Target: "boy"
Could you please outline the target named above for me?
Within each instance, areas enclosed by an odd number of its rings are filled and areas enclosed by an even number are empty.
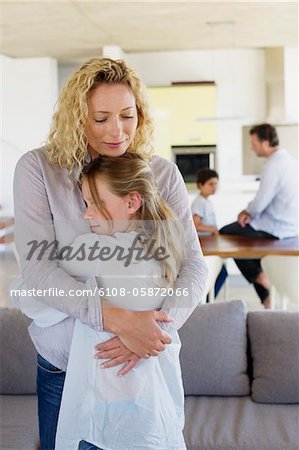
[[[208,198],[211,195],[215,194],[218,186],[218,173],[214,170],[207,168],[205,168],[198,171],[197,176],[197,185],[199,190],[200,190],[199,194],[192,203],[191,207],[193,218],[194,223],[199,236],[208,235],[218,235],[219,233],[217,227],[215,214],[213,205]]]
[[[199,236],[218,235],[219,233],[217,228],[216,217],[213,205],[209,198],[210,195],[214,195],[217,189],[219,177],[217,171],[207,168],[200,169],[197,174],[197,185],[200,192],[192,203],[191,208],[194,223]],[[215,282],[215,299],[228,275],[224,264]]]

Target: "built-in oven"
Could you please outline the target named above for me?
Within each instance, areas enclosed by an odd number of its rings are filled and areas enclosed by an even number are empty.
[[[172,146],[172,151],[173,159],[182,175],[184,179],[185,183],[196,183],[196,175],[198,171],[203,168],[209,168],[217,170],[216,153],[216,145],[207,145],[205,146]]]

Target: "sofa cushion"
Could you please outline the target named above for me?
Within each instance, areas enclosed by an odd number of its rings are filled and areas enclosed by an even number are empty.
[[[226,396],[236,395],[240,396],[249,394],[249,379],[247,373],[247,353],[246,317],[247,313],[245,304],[239,300],[229,302],[199,305],[179,332],[182,343],[182,347],[180,356],[185,395],[203,395]]]
[[[36,373],[36,352],[30,338],[27,330],[30,320],[22,314],[19,310],[10,308],[0,308],[0,352],[1,356],[0,373],[0,394],[33,394],[36,390],[35,383]]]
[[[1,450],[37,450],[39,441],[38,434],[37,403],[37,399],[36,395],[3,395],[0,397],[1,409],[3,410],[3,414],[1,414],[0,429],[1,433],[1,442],[0,446]]]
[[[257,402],[270,403],[299,403],[299,384],[298,380],[299,370],[299,313],[294,312],[274,311],[266,311],[264,312],[252,312],[248,314],[248,328],[253,364],[253,372],[252,395],[253,400]]]
[[[185,404],[185,421],[184,436],[188,450],[298,450],[298,427],[299,405],[273,405],[259,404],[252,401],[250,397],[203,397],[187,396]]]

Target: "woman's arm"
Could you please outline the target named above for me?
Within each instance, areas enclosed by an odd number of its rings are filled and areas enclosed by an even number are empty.
[[[122,376],[124,375],[137,365],[141,358],[136,354],[127,349],[117,336],[116,336],[105,343],[105,349],[102,349],[100,344],[95,347],[98,352],[95,356],[96,359],[109,359],[100,365],[101,368],[108,368],[116,366],[122,364],[124,364],[122,368],[118,372],[118,376]]]
[[[58,266],[57,260],[52,257],[53,247],[56,239],[54,222],[59,219],[51,210],[47,191],[52,189],[51,196],[55,195],[56,186],[47,185],[41,166],[35,153],[29,151],[17,162],[14,178],[15,230],[16,245],[19,256],[22,275],[27,289],[39,291],[45,294],[37,296],[36,300],[63,312],[100,331],[102,327],[101,307],[97,293],[97,286],[95,281],[90,283],[88,287],[83,283],[77,281]],[[34,248],[32,242],[36,242],[41,245],[34,255],[30,255],[30,249]],[[44,250],[41,258],[37,257],[42,246]],[[67,218],[64,225],[67,226]]]
[[[170,323],[160,323],[161,328],[169,332],[179,329],[185,322],[191,314],[196,306],[202,301],[207,274],[207,267],[203,257],[199,241],[192,218],[187,189],[177,166],[173,163],[171,177],[168,181],[168,191],[161,194],[176,214],[183,224],[185,240],[185,259],[180,269],[179,275],[174,286],[174,295],[166,298],[163,304],[162,309],[170,315],[174,320]],[[179,295],[184,289],[188,291],[188,296]]]
[[[134,353],[143,358],[147,358],[151,356],[156,356],[165,349],[165,344],[170,344],[172,341],[171,336],[160,328],[157,322],[171,322],[172,320],[168,314],[164,311],[128,311],[118,308],[111,307],[107,302],[102,301],[103,309],[103,316],[104,328],[116,334],[125,346]],[[104,343],[98,346],[98,350],[110,348]]]

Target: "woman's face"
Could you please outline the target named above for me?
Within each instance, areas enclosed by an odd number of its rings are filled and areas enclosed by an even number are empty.
[[[110,191],[108,183],[98,177],[96,180],[96,189],[98,198],[105,208],[111,218],[112,228],[106,217],[97,209],[93,201],[89,186],[86,179],[83,180],[82,189],[83,198],[87,206],[84,216],[85,219],[89,221],[92,232],[99,234],[112,234],[118,231],[121,232],[126,231],[129,225],[129,222],[132,217],[130,210],[130,201],[129,196],[123,197],[117,196]]]
[[[86,133],[88,141],[90,155],[94,158],[99,154],[113,156],[119,156],[125,153],[134,138],[138,123],[138,119],[135,98],[132,92],[126,85],[118,84],[109,85],[104,83],[91,91],[87,102],[88,108],[88,117],[86,125]]]

